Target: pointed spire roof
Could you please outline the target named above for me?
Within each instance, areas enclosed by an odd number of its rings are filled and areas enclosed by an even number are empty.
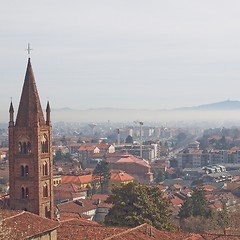
[[[50,112],[51,111],[49,101],[47,103],[46,112]]]
[[[45,125],[44,116],[42,110],[40,101],[38,93],[34,76],[31,63],[30,58],[29,58],[24,82],[19,106],[16,121],[16,125],[14,126],[25,127],[31,127],[35,126],[37,122],[38,122],[40,126],[41,126]]]
[[[11,100],[9,111],[11,113],[15,112],[14,111],[13,105]]]

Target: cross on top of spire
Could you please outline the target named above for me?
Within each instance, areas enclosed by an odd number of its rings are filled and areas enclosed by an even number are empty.
[[[28,52],[28,56],[30,56],[30,54],[33,49],[30,48],[30,43],[28,43],[28,46],[26,50]]]

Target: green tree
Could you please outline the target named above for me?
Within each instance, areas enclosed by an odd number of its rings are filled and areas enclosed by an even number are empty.
[[[103,161],[99,162],[93,172],[94,178],[96,182],[99,182],[100,186],[101,194],[106,193],[108,193],[108,187],[111,174],[110,171],[109,167],[109,163],[105,160],[101,160]]]
[[[210,208],[208,207],[208,203],[205,196],[205,190],[201,187],[196,187],[194,189],[191,197],[187,197],[182,206],[179,213],[179,216],[181,219],[190,217],[191,216],[202,216],[206,217],[210,216]]]
[[[113,205],[108,214],[105,218],[105,225],[121,226],[132,227],[137,226],[144,223],[148,223],[157,228],[163,230],[171,230],[174,228],[170,220],[171,214],[169,207],[170,202],[163,197],[163,193],[155,186],[148,186],[142,185],[138,183],[133,182],[125,185],[117,186],[113,188],[112,193],[107,200],[108,203],[112,203]]]
[[[57,150],[55,155],[53,159],[54,161],[63,160],[63,154],[61,150]]]
[[[216,212],[216,214],[217,226],[218,226],[223,229],[227,227],[229,227],[230,223],[230,214],[228,213],[226,203],[222,201],[222,211]]]
[[[161,169],[160,169],[157,174],[155,180],[156,184],[157,183],[161,182],[165,180],[165,172]]]

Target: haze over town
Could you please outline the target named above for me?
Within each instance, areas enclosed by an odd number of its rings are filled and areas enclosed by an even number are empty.
[[[1,93],[0,120],[5,122],[11,97],[16,110],[20,95],[19,90],[22,86],[27,60],[27,43],[31,42],[31,57],[41,99],[43,105],[49,99],[53,109],[66,107],[83,110],[94,108],[154,109],[167,109],[194,106],[222,101],[228,99],[239,100],[239,80],[240,72],[239,64],[240,18],[238,10],[240,3],[236,1],[160,1],[72,1],[67,6],[65,1],[49,1],[33,2],[24,0],[20,1],[3,2],[0,10],[1,28],[0,60],[1,80]],[[177,115],[166,117],[166,113],[161,113],[157,119],[182,118],[187,115]],[[90,116],[86,121],[92,121]]]

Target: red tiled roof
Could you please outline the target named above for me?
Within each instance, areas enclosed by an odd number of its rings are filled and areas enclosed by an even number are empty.
[[[93,194],[91,197],[91,199],[97,201],[95,200],[100,200],[101,202],[105,202],[109,195],[105,194]]]
[[[88,225],[89,221],[83,223],[78,220],[71,220],[60,222],[61,226],[58,229],[58,239],[61,240],[69,240],[67,239],[76,240],[80,239],[97,240],[141,240],[160,239],[169,240],[202,240],[204,239],[201,235],[197,234],[193,234],[178,232],[176,233],[158,230],[150,225],[146,224],[141,225],[130,229],[126,228],[118,227],[108,227],[97,225]]]
[[[177,184],[173,184],[173,187],[177,189],[181,189],[183,187],[181,185]]]
[[[95,201],[86,199],[80,199],[82,200],[71,201],[59,204],[57,206],[60,212],[60,216],[61,216],[61,212],[76,213],[84,213],[88,211],[93,210],[97,208],[97,204],[96,206]]]
[[[70,221],[63,221],[65,222],[61,222],[61,224],[59,228],[57,233],[58,235],[58,240],[70,240],[68,239],[75,240],[85,239],[88,240],[103,240],[112,235],[115,234],[122,232],[126,230],[126,228],[118,228],[99,226],[94,226],[84,225],[81,223]]]
[[[85,198],[85,195],[81,193],[77,193],[68,191],[54,191],[54,195],[57,200],[61,202],[65,200],[68,200],[66,201],[70,200],[82,198]]]
[[[62,183],[55,187],[54,188],[55,191],[59,191],[72,192],[82,192],[88,190],[85,188],[83,188],[79,186],[79,185],[75,183],[68,182],[66,183]]]
[[[93,151],[98,147],[92,146],[81,146],[79,149],[79,151]]]
[[[210,191],[210,192],[215,190],[216,188],[216,187],[209,185],[204,185],[203,188],[205,191]]]
[[[107,150],[111,145],[112,144],[108,144],[100,143],[102,144],[98,144],[97,147],[102,150],[103,149]]]
[[[2,222],[1,227],[0,235],[0,239],[8,240],[13,240],[26,239],[31,237],[36,236],[44,232],[49,232],[55,229],[59,226],[59,223],[49,219],[41,217],[32,213],[23,211],[0,210],[0,221]]]
[[[91,221],[83,218],[79,218],[77,219],[73,219],[65,220],[60,222],[61,225],[68,224],[66,225],[71,225],[86,226],[99,226],[99,223],[95,222],[96,221]]]
[[[138,158],[132,155],[123,155],[125,156],[121,156],[121,158],[117,159],[116,162],[119,163],[134,163],[142,165],[150,168],[150,166],[148,162],[147,161],[140,158]]]
[[[62,176],[62,182],[65,183],[91,183],[92,181],[92,174],[87,174],[89,175],[75,176],[67,176],[69,175]]]
[[[122,172],[117,172],[119,173],[113,172],[111,174],[111,178],[109,179],[114,180],[125,182],[123,181],[129,181],[134,180],[134,177],[126,173]]]
[[[171,198],[171,203],[174,205],[181,205],[184,201],[178,197],[176,195],[172,200]]]

